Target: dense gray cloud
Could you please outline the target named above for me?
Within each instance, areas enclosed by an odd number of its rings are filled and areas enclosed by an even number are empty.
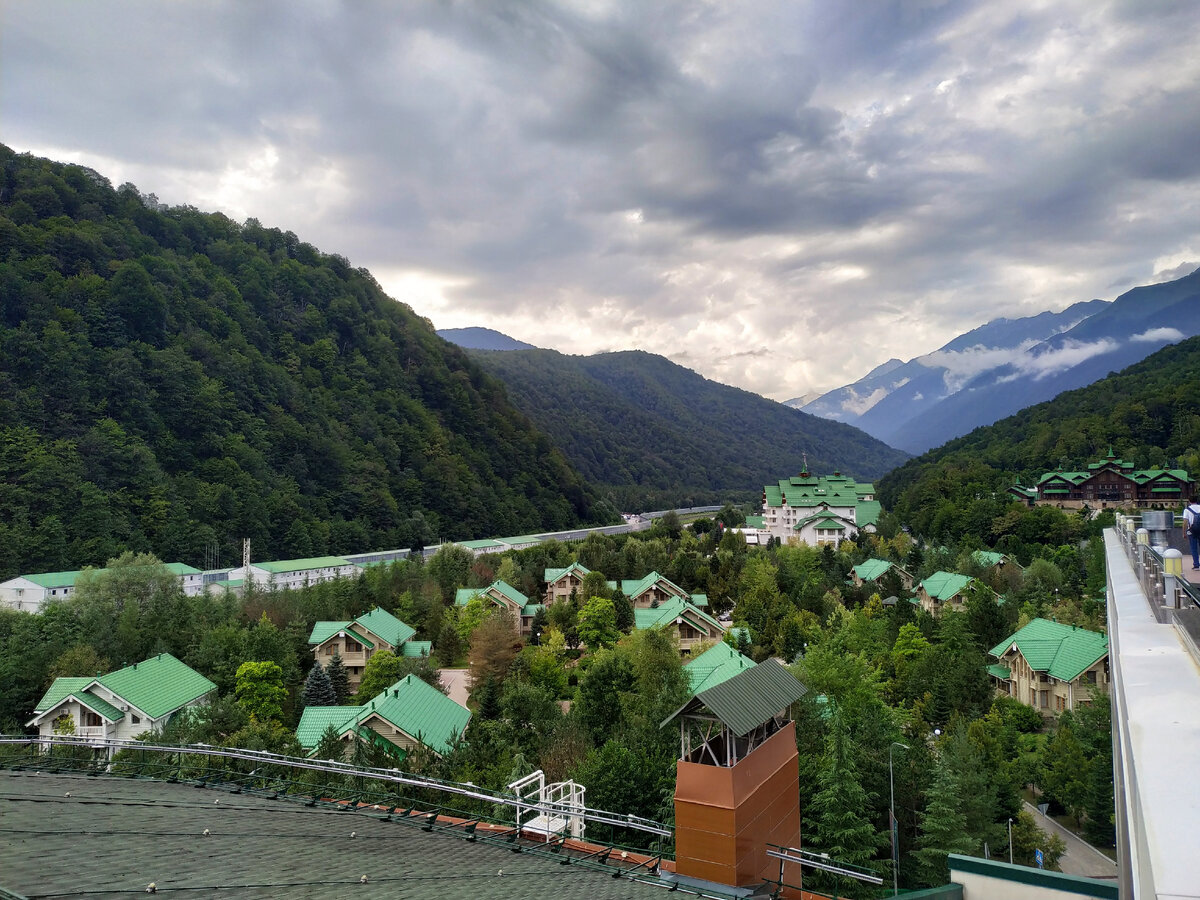
[[[575,353],[634,347],[662,353],[711,377],[781,399],[850,382],[889,357],[915,357],[994,317],[1030,315],[1151,281],[1200,257],[1200,55],[1194,52],[1198,20],[1190,3],[880,0],[857,2],[406,2],[74,2],[12,0],[0,7],[0,116],[5,144],[90,166],[163,199],[260,219],[372,269],[388,291],[443,327],[485,324],[535,344]]]

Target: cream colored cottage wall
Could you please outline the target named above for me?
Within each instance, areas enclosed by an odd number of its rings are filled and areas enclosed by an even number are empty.
[[[368,727],[377,734],[394,745],[406,751],[411,751],[421,746],[421,744],[404,732],[396,728],[390,723],[373,714],[361,723]]]
[[[582,583],[581,579],[573,575],[568,574],[561,577],[556,581],[548,583],[544,602],[548,605],[561,600],[568,600],[573,590],[578,591]]]

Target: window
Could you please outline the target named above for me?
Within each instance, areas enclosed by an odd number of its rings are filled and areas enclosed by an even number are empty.
[[[362,651],[363,645],[356,641],[346,636],[345,641],[346,653],[358,653]]]
[[[1085,675],[1085,681],[1089,684],[1093,685],[1097,684],[1097,673],[1094,669],[1086,672]]]
[[[81,724],[85,727],[100,727],[102,723],[101,717],[96,713],[86,709],[81,711]]]
[[[130,721],[131,719],[131,724],[136,725],[140,724],[141,721],[139,716],[131,714]]]

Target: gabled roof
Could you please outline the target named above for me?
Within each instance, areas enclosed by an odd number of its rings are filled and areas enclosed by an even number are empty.
[[[98,680],[103,686],[153,718],[159,718],[215,690],[215,684],[168,653],[164,653],[103,676]]]
[[[400,647],[414,635],[416,630],[385,610],[376,608],[350,621],[319,621],[315,623],[308,639],[309,645],[318,646],[341,632],[353,634],[356,640],[373,649],[377,646],[373,641],[359,633],[351,630],[350,626],[356,624],[362,629],[394,647]]]
[[[684,664],[684,671],[688,676],[693,694],[720,683],[742,671],[755,665],[753,661],[725,643],[719,642],[699,656]]]
[[[741,671],[723,681],[697,693],[663,722],[661,728],[681,715],[697,712],[702,709],[707,709],[738,737],[742,737],[780,712],[807,693],[807,689],[779,660],[769,659],[758,665]]]
[[[972,559],[980,565],[984,567],[992,567],[1003,564],[1008,563],[1008,557],[1002,553],[993,551],[977,550],[971,554]]]
[[[86,687],[96,681],[96,677],[60,677],[55,679],[34,708],[34,713],[41,713],[51,708],[68,696],[75,693],[84,691]]]
[[[311,646],[318,646],[333,637],[343,632],[354,635],[354,639],[374,650],[375,644],[367,638],[351,630],[350,627],[354,620],[347,621],[321,621],[315,622],[308,641]]]
[[[459,541],[455,542],[457,546],[474,551],[483,550],[491,550],[500,551],[506,549],[505,545],[494,539],[475,539],[477,540]]]
[[[862,563],[853,567],[852,571],[861,581],[874,581],[886,573],[894,565],[889,561],[874,558],[870,558]]]
[[[1040,618],[1034,620],[989,651],[989,655],[1000,658],[1014,649],[1023,656],[1032,670],[1044,672],[1063,681],[1072,681],[1108,654],[1108,639],[1106,635]]]
[[[363,707],[359,722],[365,721],[373,715],[378,716],[439,754],[446,753],[454,737],[463,735],[472,714],[438,690],[414,675],[410,674],[401,679]]]
[[[687,592],[656,571],[652,571],[640,579],[634,579],[622,580],[620,584],[622,592],[631,601],[647,591],[657,587],[667,593],[682,597],[689,596]],[[615,587],[615,583],[610,583],[610,586]]]
[[[461,588],[456,591],[455,604],[459,606],[465,606],[473,599],[487,595],[496,603],[496,598],[489,595],[498,594],[520,609],[529,604],[529,599],[514,587],[501,580],[498,580],[484,588]]]
[[[682,598],[674,598],[654,608],[634,608],[635,628],[640,630],[670,623],[682,616],[689,614],[713,626],[723,633],[725,629],[717,620]]]
[[[381,638],[395,648],[401,645],[415,634],[416,630],[385,610],[379,608],[375,608],[353,620],[371,633]]]
[[[877,525],[880,516],[882,512],[882,506],[879,501],[871,500],[859,500],[856,506],[855,521],[858,526],[863,527],[870,525]]]
[[[300,721],[296,728],[296,736],[302,748],[309,751],[316,746],[327,728],[331,726],[337,731],[341,732],[342,726],[359,714],[364,707],[356,706],[312,706],[304,708]]]
[[[417,641],[407,640],[400,646],[400,656],[410,658],[431,657],[432,653],[432,641]]]
[[[347,567],[352,565],[349,561],[341,557],[327,556],[321,557],[253,563],[252,567],[274,574],[289,572],[306,571],[327,568],[334,568]]]
[[[545,583],[549,583],[556,582],[569,573],[581,579],[592,571],[576,561],[575,563],[563,568],[546,568],[544,571],[544,579]]]
[[[966,588],[974,579],[969,576],[940,571],[930,576],[920,583],[920,588],[926,592],[931,598],[944,602],[952,598]]]
[[[112,721],[122,718],[123,712],[91,690],[96,686],[101,686],[151,718],[160,718],[215,690],[215,684],[171,655],[164,653],[108,674],[96,677],[68,677],[56,679],[35,707],[34,712],[40,714],[53,708],[70,696]]]

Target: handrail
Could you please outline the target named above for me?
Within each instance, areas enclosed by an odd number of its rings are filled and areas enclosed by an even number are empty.
[[[228,759],[255,763],[261,766],[279,766],[298,770],[369,779],[381,782],[442,792],[456,796],[513,808],[514,812],[569,815],[583,818],[587,821],[641,832],[663,838],[673,838],[674,831],[662,823],[634,815],[595,809],[573,807],[552,801],[534,802],[474,785],[446,781],[399,770],[362,766],[342,762],[291,757],[266,751],[217,747],[205,744],[179,745],[159,745],[140,741],[61,736],[16,736],[0,735],[0,745],[24,745],[42,748],[66,747],[108,751],[110,756],[124,750],[156,754]],[[183,766],[181,759],[171,767]]]

